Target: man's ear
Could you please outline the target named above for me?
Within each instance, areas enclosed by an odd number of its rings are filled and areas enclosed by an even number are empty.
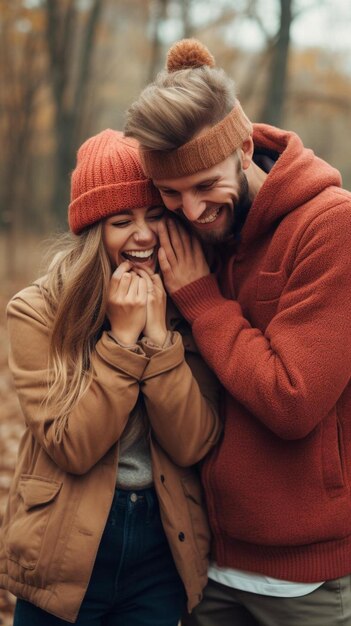
[[[253,140],[251,134],[243,143],[241,148],[242,166],[244,170],[248,168],[249,167],[251,163],[254,150],[254,145]]]

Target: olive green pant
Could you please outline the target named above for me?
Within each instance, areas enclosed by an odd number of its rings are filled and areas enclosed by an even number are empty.
[[[194,609],[191,615],[183,616],[182,626],[351,626],[351,575],[334,580],[328,581],[308,595],[297,597],[273,597],[237,590],[210,580],[204,591],[203,601]]]

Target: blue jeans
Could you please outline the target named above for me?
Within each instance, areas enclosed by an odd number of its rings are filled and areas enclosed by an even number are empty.
[[[76,626],[176,626],[185,607],[185,593],[183,585],[175,566],[161,522],[157,497],[153,488],[135,491],[116,490],[113,502],[98,551],[90,582],[76,621]],[[17,599],[13,626],[64,626],[70,623],[54,616],[26,601]]]

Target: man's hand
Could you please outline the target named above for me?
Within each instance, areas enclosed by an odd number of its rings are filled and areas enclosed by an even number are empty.
[[[209,267],[206,260],[200,243],[198,239],[188,233],[179,223],[171,219],[167,219],[167,226],[161,223],[158,230],[160,241],[160,247],[158,253],[159,262],[162,273],[165,286],[169,294],[171,294],[190,283],[210,273]]]

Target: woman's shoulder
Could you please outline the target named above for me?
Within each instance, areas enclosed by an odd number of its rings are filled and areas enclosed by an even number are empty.
[[[26,287],[14,294],[8,303],[7,308],[7,314],[10,315],[14,313],[32,314],[35,313],[44,319],[47,320],[50,315],[49,310],[46,285],[46,277],[41,277]]]

